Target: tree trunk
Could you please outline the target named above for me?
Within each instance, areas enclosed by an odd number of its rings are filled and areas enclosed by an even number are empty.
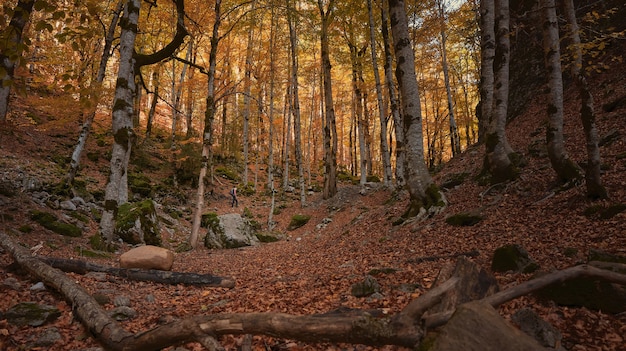
[[[324,181],[323,198],[326,199],[333,197],[337,192],[337,146],[338,142],[332,90],[330,53],[329,50],[329,27],[332,20],[332,16],[334,9],[334,0],[329,0],[326,11],[324,8],[323,0],[318,0],[318,6],[321,17],[321,30],[320,34],[321,50],[321,60],[323,79],[325,108],[324,139],[324,168],[325,166]]]
[[[146,139],[149,139],[151,135],[153,122],[154,122],[154,118],[159,97],[159,78],[161,66],[160,64],[154,71],[152,76],[153,84],[153,95],[150,108],[147,119],[146,128]]]
[[[555,0],[539,0],[543,22],[542,26],[543,38],[544,61],[548,77],[549,101],[547,108],[548,120],[548,124],[546,132],[547,148],[548,154],[552,167],[555,171],[560,182],[565,183],[578,180],[582,178],[582,172],[576,163],[570,159],[565,149],[563,131],[563,87],[558,23],[557,20]]]
[[[80,165],[80,160],[86,144],[96,113],[97,105],[97,101],[93,101],[93,109],[84,121],[80,131],[78,141],[71,156],[69,169],[66,180],[66,184],[71,188],[73,184]],[[124,4],[124,0],[119,0],[113,13],[113,15],[105,37],[105,43],[101,57],[95,85],[91,90],[94,92],[100,89],[105,77],[106,69],[111,53],[112,44],[115,37],[115,30]],[[95,96],[90,98],[95,100]]]
[[[298,77],[297,35],[295,30],[294,19],[295,8],[291,4],[291,0],[286,0],[287,3],[288,21],[290,41],[291,57],[291,80],[293,103],[294,137],[296,165],[298,170],[298,178],[299,182],[301,207],[304,207],[306,203],[306,192],[304,178],[304,169],[302,157],[301,124],[300,104],[299,100]]]
[[[213,121],[214,122],[216,108],[215,103],[215,76],[217,57],[217,52],[220,38],[219,35],[219,27],[221,23],[221,0],[216,0],[214,9],[215,15],[215,20],[212,31],[210,52],[209,53],[209,66],[208,75],[206,105],[201,154],[202,158],[197,190],[195,207],[193,215],[192,228],[188,243],[194,250],[197,246],[199,237],[199,233],[204,206],[205,178],[210,167],[212,155]]]
[[[360,174],[360,184],[362,187],[366,183],[368,172],[367,165],[368,161],[366,137],[366,125],[364,115],[364,99],[360,80],[359,70],[363,68],[359,61],[363,55],[362,51],[366,50],[368,46],[365,46],[360,50],[352,40],[355,40],[354,33],[349,33],[348,44],[352,69],[353,111],[354,118],[356,121],[356,129],[355,134],[358,135],[359,158],[360,162],[359,166]],[[353,155],[356,161],[356,151]]]
[[[10,96],[10,91],[13,81],[15,68],[19,63],[23,49],[23,30],[29,20],[35,1],[33,0],[19,0],[15,8],[11,20],[8,26],[2,30],[1,37],[3,38],[2,49],[0,53],[0,67],[5,72],[0,78],[0,123],[6,122],[8,111]]]
[[[415,72],[414,55],[408,32],[408,21],[403,0],[389,0],[389,10],[397,64],[396,75],[400,88],[400,97],[402,104],[404,133],[406,144],[406,157],[407,185],[410,196],[410,202],[409,207],[403,216],[404,218],[429,216],[437,213],[446,206],[446,198],[433,181],[424,162],[424,155],[421,112],[419,91]]]
[[[573,0],[564,0],[564,10],[568,25],[568,34],[570,42],[570,48],[574,61],[571,65],[571,71],[579,90],[581,97],[581,118],[585,134],[587,154],[587,163],[585,175],[586,187],[588,197],[596,199],[603,199],[608,197],[606,189],[602,184],[600,173],[600,166],[601,162],[598,144],[599,140],[596,124],[596,118],[593,97],[591,93],[585,76],[582,69],[583,65],[581,43]]]
[[[135,61],[133,57],[134,46],[141,3],[139,0],[128,0],[125,5],[121,22],[122,32],[120,38],[120,61],[112,114],[112,125],[114,140],[109,178],[105,191],[105,203],[100,225],[101,234],[107,242],[112,242],[114,238],[115,217],[119,206],[127,202],[128,198],[127,178],[128,166],[131,150],[135,137],[132,121],[133,113],[133,99],[136,89],[134,78],[135,74]]]
[[[486,149],[484,169],[490,174],[492,183],[503,182],[517,177],[518,171],[510,158],[512,151],[507,139],[505,130],[508,110],[509,75],[510,34],[509,25],[509,0],[495,0],[494,12],[496,16],[495,26],[496,30],[496,49],[493,63],[494,67],[494,86],[492,111],[488,113],[487,128],[485,135],[485,143]],[[485,22],[486,26],[491,24]],[[489,3],[490,0],[483,0]]]
[[[383,184],[387,187],[391,186],[393,179],[391,167],[391,163],[387,138],[387,120],[385,114],[385,108],[383,100],[381,81],[377,61],[376,48],[375,29],[372,5],[372,0],[367,0],[370,41],[370,46],[372,65],[375,81],[380,127],[380,149],[383,166]]]
[[[446,90],[448,107],[449,119],[450,143],[453,157],[461,153],[460,143],[460,139],[454,113],[453,97],[451,90],[447,57],[447,53],[446,40],[447,36],[445,30],[446,26],[445,9],[445,5],[442,0],[438,3],[441,20],[441,29],[440,33],[441,41],[442,65],[444,76],[444,82]]]
[[[181,272],[175,272],[159,270],[131,269],[104,266],[85,261],[47,257],[38,257],[44,262],[52,267],[68,272],[83,274],[90,272],[100,272],[109,274],[136,281],[147,281],[174,285],[179,284],[205,286],[223,287],[230,288],[234,287],[236,282],[231,278],[226,278],[215,276],[208,274],[201,274]]]
[[[276,68],[275,65],[275,45],[276,35],[275,30],[276,24],[274,8],[272,5],[271,10],[270,37],[269,48],[270,63],[269,72],[269,105],[268,120],[269,127],[268,134],[268,159],[267,184],[270,191],[274,192],[274,149],[274,117],[275,83]],[[270,216],[268,222],[271,222],[271,213],[273,213],[273,209],[271,209]]]
[[[406,184],[405,159],[405,155],[406,151],[404,135],[398,100],[393,79],[392,66],[392,54],[390,46],[390,42],[388,28],[389,24],[388,15],[388,10],[383,1],[381,3],[381,19],[383,43],[385,54],[385,58],[384,69],[387,88],[389,96],[391,114],[394,124],[394,129],[396,137],[396,167],[395,169],[396,183],[397,188],[403,188]]]
[[[485,142],[485,136],[489,128],[489,123],[492,119],[493,109],[494,77],[494,63],[496,43],[495,40],[495,4],[494,0],[480,0],[480,22],[481,44],[480,98],[479,108],[477,107],[479,118],[479,143]]]
[[[249,125],[251,110],[251,76],[252,64],[253,42],[253,32],[254,26],[250,25],[247,35],[248,42],[247,42],[245,62],[243,104],[244,102],[243,111],[243,163],[244,167],[243,174],[243,185],[248,186],[248,174],[249,152]]]

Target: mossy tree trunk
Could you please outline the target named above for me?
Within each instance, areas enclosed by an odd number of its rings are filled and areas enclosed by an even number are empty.
[[[495,0],[493,8],[495,16],[495,53],[493,61],[493,73],[494,77],[492,106],[488,106],[488,99],[483,102],[486,109],[492,108],[486,115],[481,117],[485,120],[485,147],[486,151],[485,156],[484,171],[490,174],[493,183],[509,180],[517,177],[518,172],[510,157],[513,152],[508,142],[505,129],[506,125],[508,108],[509,78],[510,35],[509,22],[509,0]],[[491,0],[483,0],[485,8],[480,13],[488,14],[491,7]],[[491,32],[487,28],[492,24],[485,19],[483,22],[485,33]],[[490,40],[482,44],[491,45]],[[488,98],[487,92],[485,92],[485,98]],[[488,84],[485,78],[483,83]],[[487,67],[487,75],[490,68]]]
[[[589,88],[586,78],[582,69],[583,64],[582,57],[581,41],[579,31],[573,0],[563,0],[565,16],[568,23],[567,29],[570,42],[570,47],[574,61],[571,65],[571,72],[579,89],[581,97],[581,117],[585,134],[587,154],[587,163],[585,177],[587,196],[598,199],[608,198],[606,189],[602,184],[600,173],[600,164],[599,139],[596,124],[596,120],[594,104],[594,100]]]
[[[13,15],[8,26],[1,31],[0,36],[4,39],[0,45],[0,67],[5,72],[0,77],[0,122],[6,122],[9,104],[10,92],[13,81],[15,68],[18,64],[23,50],[23,30],[29,20],[35,1],[33,0],[20,0],[14,8]]]
[[[542,19],[543,45],[545,67],[548,78],[549,100],[547,111],[548,117],[548,125],[546,133],[547,148],[548,154],[551,164],[557,175],[559,181],[564,182],[575,181],[582,178],[582,171],[575,162],[570,159],[565,149],[564,143],[563,126],[563,84],[562,77],[560,48],[558,26],[555,4],[555,0],[540,0],[539,4],[541,8]]]
[[[439,212],[447,203],[446,198],[433,181],[429,173],[424,160],[424,153],[422,127],[422,119],[419,92],[415,71],[414,54],[408,32],[408,21],[403,0],[389,0],[389,11],[393,38],[397,62],[396,75],[400,90],[400,98],[402,105],[404,134],[406,145],[405,163],[407,174],[406,183],[410,196],[410,204],[404,217],[427,216]]]
[[[101,234],[109,243],[114,239],[115,219],[119,206],[128,200],[127,170],[132,146],[135,137],[133,125],[133,98],[135,94],[135,60],[133,56],[138,21],[141,3],[139,0],[128,0],[125,5],[121,22],[120,51],[119,68],[112,113],[112,125],[114,140],[109,177],[105,192],[105,206],[100,225]]]

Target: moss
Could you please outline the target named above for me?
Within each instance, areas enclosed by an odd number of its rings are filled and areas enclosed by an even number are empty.
[[[186,252],[193,250],[193,247],[187,242],[183,242],[176,247],[175,252],[179,253]]]
[[[253,218],[253,215],[251,211],[248,207],[245,207],[243,211],[242,217],[243,216],[245,218]]]
[[[138,194],[144,197],[150,197],[153,191],[151,183],[150,178],[145,175],[133,172],[128,174],[128,181],[130,190],[135,194]]]
[[[441,188],[450,189],[451,189],[462,184],[468,178],[470,174],[467,172],[463,172],[461,173],[456,173],[451,175],[442,183]]]
[[[33,210],[30,214],[31,219],[35,221],[41,225],[45,228],[50,230],[58,234],[71,237],[78,237],[82,236],[82,230],[75,225],[58,221],[57,217],[50,213],[41,211]]]
[[[30,225],[26,224],[21,226],[17,229],[21,232],[25,233],[29,233],[33,231],[33,229]]]
[[[215,168],[215,171],[216,175],[222,176],[224,178],[228,179],[232,181],[238,182],[240,178],[239,177],[236,171],[232,169],[225,166],[219,166]]]
[[[445,220],[446,223],[453,226],[472,226],[478,223],[484,219],[482,215],[475,213],[461,212],[463,213],[458,213],[447,217]]]
[[[218,213],[211,212],[210,213],[206,213],[202,215],[201,220],[201,227],[214,229],[219,226],[219,218],[217,214]]]
[[[67,213],[68,215],[69,216],[74,218],[86,224],[90,222],[90,221],[89,217],[79,211],[71,211]]]
[[[96,152],[87,152],[87,159],[91,161],[91,162],[95,162],[99,161],[100,155],[100,153]]]
[[[296,214],[291,217],[291,220],[287,228],[287,230],[294,230],[303,226],[308,223],[311,217],[310,215]]]
[[[115,233],[126,242],[132,244],[137,244],[141,243],[141,239],[129,231],[134,227],[137,220],[139,219],[144,242],[149,245],[161,246],[161,242],[160,231],[158,225],[158,219],[156,215],[156,210],[153,201],[148,199],[137,203],[125,203],[118,208],[118,212],[116,216],[116,224]]]
[[[14,220],[14,218],[11,214],[5,213],[1,213],[0,216],[0,220],[2,220],[4,222],[10,222]]]
[[[374,175],[370,175],[366,177],[366,181],[368,182],[375,183],[380,183],[381,181],[379,177]]]
[[[496,249],[493,256],[491,268],[494,272],[504,272],[511,271],[529,273],[538,269],[540,267],[530,259],[526,250],[517,244],[509,244]]]
[[[276,242],[280,240],[280,233],[270,232],[256,232],[255,235],[259,241],[263,243],[267,243]]]
[[[84,248],[81,246],[76,246],[74,251],[80,256],[82,257],[95,258],[110,258],[111,256],[109,253],[101,251],[94,251]]]

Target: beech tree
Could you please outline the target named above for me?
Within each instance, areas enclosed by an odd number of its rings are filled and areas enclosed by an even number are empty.
[[[563,0],[564,12],[568,23],[567,28],[568,36],[570,42],[568,48],[571,52],[574,61],[570,65],[571,69],[571,73],[579,90],[581,98],[581,104],[580,115],[585,133],[587,156],[587,162],[585,174],[585,179],[587,194],[590,198],[602,199],[608,197],[607,192],[601,181],[600,169],[601,159],[598,145],[599,141],[598,132],[596,126],[596,119],[593,95],[592,95],[584,73],[583,66],[581,43],[578,24],[575,10],[573,0]]]
[[[35,0],[19,0],[14,9],[9,25],[0,32],[0,50],[0,88],[0,122],[6,122],[9,104],[11,88],[13,84],[15,69],[20,63],[23,50],[24,50],[23,37],[24,28],[28,22],[34,6]]]
[[[325,166],[323,197],[326,199],[333,197],[337,192],[337,145],[338,141],[332,91],[331,68],[328,33],[333,18],[334,4],[335,0],[329,0],[325,7],[323,0],[318,0],[317,4],[320,13],[321,21],[320,41],[321,45],[321,60],[324,94],[324,111],[325,121],[323,130],[324,140],[324,168]]]
[[[138,21],[141,4],[140,0],[128,0],[124,6],[123,14],[120,24],[121,28],[119,66],[112,111],[112,128],[114,139],[111,156],[109,178],[105,189],[104,208],[100,223],[100,233],[107,242],[111,242],[114,238],[114,233],[116,216],[119,206],[128,202],[128,166],[132,147],[136,137],[133,122],[134,110],[133,99],[136,93],[135,77],[141,67],[157,63],[171,56],[180,45],[187,34],[184,24],[184,0],[172,0],[176,8],[177,18],[176,33],[170,42],[158,51],[150,54],[138,54],[134,48],[138,29]]]
[[[435,214],[442,210],[447,204],[446,198],[433,181],[429,173],[424,160],[424,154],[420,97],[415,71],[415,63],[413,51],[408,33],[408,20],[405,10],[405,4],[403,0],[388,0],[396,62],[396,76],[400,89],[400,97],[403,113],[402,118],[406,147],[406,170],[407,174],[406,183],[410,196],[410,202],[409,207],[403,216],[405,218],[416,217],[420,218]]]
[[[509,80],[510,31],[509,26],[509,0],[481,0],[481,14],[486,17],[481,19],[481,31],[486,37],[482,43],[487,50],[495,44],[494,50],[493,69],[483,63],[481,73],[485,91],[481,93],[481,98],[485,98],[482,103],[484,109],[490,110],[481,117],[485,120],[485,148],[484,171],[490,175],[492,183],[497,183],[517,177],[517,170],[510,157],[513,153],[506,136],[506,126],[508,106]],[[489,78],[492,69],[494,78],[491,106],[489,102]],[[491,27],[495,27],[495,41],[490,40]],[[490,52],[482,57],[489,59]],[[489,15],[490,11],[495,14],[493,18]]]
[[[582,178],[582,172],[576,163],[570,159],[565,149],[564,143],[563,126],[563,82],[562,77],[559,32],[555,4],[555,0],[540,0],[539,4],[541,8],[542,19],[543,45],[544,57],[545,65],[548,77],[549,97],[549,103],[547,108],[548,118],[548,124],[546,135],[548,155],[552,166],[556,173],[559,181],[564,182],[568,182],[575,181]]]

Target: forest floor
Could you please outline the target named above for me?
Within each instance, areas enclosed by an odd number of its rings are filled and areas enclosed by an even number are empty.
[[[275,218],[278,230],[286,234],[286,240],[233,250],[209,250],[203,247],[176,255],[173,271],[203,273],[235,278],[236,287],[232,289],[164,285],[113,278],[103,282],[76,274],[69,275],[89,292],[110,291],[130,297],[132,308],[140,312],[137,318],[121,323],[128,331],[139,332],[173,319],[192,315],[226,312],[281,312],[301,315],[327,312],[343,307],[381,310],[388,314],[397,312],[430,287],[442,267],[454,263],[454,259],[421,259],[427,257],[439,257],[477,250],[479,255],[471,259],[489,271],[492,255],[497,246],[514,243],[522,245],[545,272],[586,262],[588,250],[595,249],[626,256],[626,212],[604,219],[584,214],[589,207],[626,203],[626,104],[618,103],[612,111],[602,110],[604,104],[626,99],[625,72],[600,73],[594,80],[594,86],[601,87],[596,94],[599,134],[606,141],[601,148],[603,167],[602,178],[611,199],[593,202],[586,198],[584,184],[561,190],[554,182],[555,176],[541,146],[545,138],[545,105],[541,97],[534,100],[525,113],[512,121],[507,130],[511,145],[529,161],[516,181],[496,186],[482,185],[475,180],[482,163],[483,149],[474,145],[444,165],[434,177],[438,185],[463,173],[468,173],[466,180],[445,193],[450,204],[444,212],[428,220],[395,226],[391,223],[403,213],[408,201],[406,194],[396,193],[379,186],[361,195],[357,186],[341,182],[337,197],[324,201],[318,192],[307,198],[307,205],[301,209],[297,195],[289,194],[278,200],[284,207]],[[13,115],[11,123],[0,128],[0,171],[5,179],[32,173],[43,179],[58,180],[60,173],[54,155],[70,154],[77,132],[69,131],[67,119],[52,114],[34,124],[28,109],[54,104],[54,99],[32,96],[33,103]],[[0,350],[22,350],[48,328],[57,328],[62,338],[48,350],[94,350],[99,345],[72,316],[71,307],[54,291],[33,292],[28,289],[35,281],[11,267],[12,257],[0,249],[0,282],[12,276],[20,283],[21,290],[1,285],[0,314],[18,302],[37,301],[58,307],[63,313],[55,322],[38,328],[12,326],[0,317]],[[559,306],[537,299],[531,294],[500,306],[501,315],[507,318],[518,309],[529,306],[563,333],[562,345],[568,350],[626,351],[626,314],[613,315],[584,308]],[[38,255],[77,259],[76,247],[90,247],[86,239],[98,231],[94,220],[83,237],[70,239],[50,232],[31,221],[27,211],[37,207],[26,193],[9,198],[0,195],[1,229],[27,248],[45,242]],[[222,178],[206,208],[221,214],[249,209],[260,223],[264,221],[269,211],[269,200],[262,195],[240,196],[239,208],[231,209],[227,193],[232,183]],[[572,159],[582,163],[586,160],[584,137],[576,106],[578,99],[572,90],[566,93],[567,105],[565,126],[566,146]],[[374,348],[359,345],[313,344],[255,336],[254,350],[370,350]],[[356,298],[349,293],[351,285],[362,280],[369,271],[390,267],[389,273],[375,276],[381,286],[382,298]],[[93,186],[103,188],[106,182],[106,148],[102,148],[103,155],[84,169]],[[445,217],[470,210],[480,213],[485,218],[475,226],[459,227],[446,224]],[[502,289],[531,278],[531,274],[495,274]],[[187,239],[190,227],[188,215],[168,240],[172,246]],[[285,230],[292,215],[298,213],[312,215],[307,225],[292,231]],[[81,258],[104,265],[118,266],[119,253],[109,258]],[[243,337],[229,336],[220,340],[227,349],[236,349]],[[18,231],[26,223],[35,229],[28,234]],[[417,288],[410,293],[400,286],[413,283]],[[199,344],[186,344],[187,349],[198,350]],[[317,227],[326,218],[333,220],[324,227]],[[100,121],[98,128],[106,128],[106,122]],[[145,298],[150,295],[154,297],[153,303]]]

